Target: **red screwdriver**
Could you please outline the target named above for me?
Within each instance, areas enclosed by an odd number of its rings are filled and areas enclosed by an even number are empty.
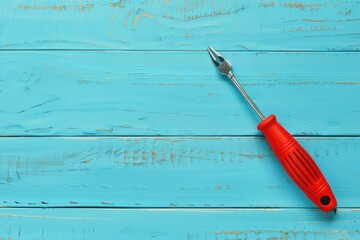
[[[226,60],[217,52],[213,48],[209,46],[208,49],[210,56],[217,67],[221,74],[226,75],[233,83],[261,120],[257,127],[264,135],[273,151],[287,173],[290,177],[297,185],[308,197],[308,198],[324,212],[328,212],[332,210],[336,213],[337,211],[337,201],[327,181],[313,159],[303,147],[298,142],[295,138],[288,133],[288,131],[277,122],[275,115],[271,115],[267,117],[264,116],[236,79],[231,70],[231,64]]]

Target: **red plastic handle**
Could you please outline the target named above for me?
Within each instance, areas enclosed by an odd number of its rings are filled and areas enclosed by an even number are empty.
[[[337,202],[335,197],[327,181],[314,161],[304,148],[277,122],[275,115],[270,115],[258,124],[257,128],[262,131],[269,144],[285,170],[291,178],[298,186],[310,199],[314,203],[324,212],[328,212],[336,208]]]

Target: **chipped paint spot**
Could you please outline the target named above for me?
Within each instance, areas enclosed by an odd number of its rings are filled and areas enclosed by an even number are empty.
[[[326,3],[316,3],[298,2],[284,2],[282,5],[283,7],[288,8],[298,9],[303,10],[307,8],[310,8],[310,10],[318,10],[319,8],[320,7],[326,5]]]
[[[283,6],[287,8],[293,8],[304,9],[306,8],[308,4],[304,3],[294,2],[290,2],[292,3],[283,3]]]
[[[148,13],[142,13],[144,14],[140,14],[136,15],[133,21],[133,29],[137,28],[136,27],[137,22],[140,17],[153,18],[153,16]]]
[[[163,153],[161,159],[160,158],[160,163],[164,162],[166,160],[165,153]]]
[[[321,19],[298,19],[300,20],[296,20],[286,21],[289,22],[326,22],[329,20]]]
[[[305,31],[303,27],[297,27],[295,28],[287,28],[283,29],[283,32],[304,32]]]
[[[128,26],[127,25],[128,20],[132,13],[130,9],[129,11],[128,11],[123,23],[124,26]]]
[[[340,20],[334,21],[337,22],[345,22],[343,21],[347,22],[360,21],[360,18],[355,18],[353,19]]]
[[[337,27],[336,26],[332,27],[321,26],[317,27],[310,27],[309,31],[333,31],[337,30]]]
[[[221,156],[221,161],[225,161],[224,156],[225,152],[223,151],[220,152]]]
[[[291,239],[308,239],[306,236],[311,234],[311,236],[330,236],[335,239],[342,239],[346,236],[357,234],[360,232],[357,230],[332,230],[334,229],[326,230],[291,230],[285,231],[262,229],[257,230],[253,230],[235,230],[215,231],[216,239],[255,239],[255,238],[249,238],[249,236],[253,236],[255,235],[257,239],[278,240]],[[277,237],[268,237],[272,235]]]
[[[142,158],[140,158],[144,161],[147,161],[148,159],[147,155],[149,155],[145,152],[147,151],[142,151]]]
[[[128,129],[132,129],[133,127],[129,125],[120,125],[117,127]]]
[[[352,14],[352,10],[350,9],[346,9],[343,11],[338,11],[338,15],[343,15],[348,16]]]
[[[81,4],[72,6],[61,5],[57,5],[39,6],[19,5],[18,7],[19,9],[30,10],[54,10],[58,11],[69,10],[76,10],[80,12],[86,11],[90,11],[94,6],[94,4]]]
[[[239,156],[249,158],[255,158],[262,159],[264,156],[261,154],[249,154],[239,153]]]
[[[18,8],[22,9],[39,10],[45,9],[58,10],[66,10],[67,8],[67,6],[63,5],[44,6],[33,6],[19,5]]]
[[[105,132],[112,133],[113,132],[113,128],[97,128],[96,131],[101,132]]]
[[[157,153],[156,152],[152,152],[151,155],[152,155],[152,159],[153,161],[156,160]]]
[[[122,3],[124,3],[124,0],[120,0],[116,2],[113,2],[109,3],[109,6],[112,8],[116,7],[120,8],[124,8],[126,6]]]
[[[260,7],[266,8],[269,7],[273,7],[274,5],[274,1],[272,0],[268,0],[270,1],[260,1],[259,6]]]
[[[143,164],[138,162],[137,163],[138,157],[138,152],[140,151],[135,150],[133,151],[133,155],[132,159],[134,160],[133,163],[133,164],[137,165],[138,164]]]
[[[93,8],[94,4],[79,4],[77,7],[78,11],[81,12],[85,11],[89,11]]]

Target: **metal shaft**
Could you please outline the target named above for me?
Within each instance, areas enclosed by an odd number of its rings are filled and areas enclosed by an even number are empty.
[[[230,75],[229,78],[237,88],[251,107],[255,112],[261,120],[265,119],[264,115],[261,112],[256,105],[248,95],[244,89],[236,79],[234,75]]]

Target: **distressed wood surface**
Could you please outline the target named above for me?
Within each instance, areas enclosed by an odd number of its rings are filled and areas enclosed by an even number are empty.
[[[156,138],[144,137],[58,138],[20,138],[0,138],[0,191],[2,195],[0,204],[9,207],[45,207],[64,206],[77,207],[82,206],[95,207],[314,207],[284,172],[263,138],[257,137],[181,138],[177,137],[160,137]],[[340,207],[360,207],[360,163],[358,159],[360,144],[360,138],[317,138],[311,137],[298,139],[314,158],[327,178],[337,198]]]
[[[258,135],[256,128],[257,118],[231,83],[220,75],[212,64],[206,52],[128,52],[124,51],[88,52],[62,51],[24,52],[2,52],[0,59],[0,102],[0,135],[185,135]],[[360,128],[358,121],[360,117],[360,74],[354,63],[360,61],[360,53],[251,53],[228,52],[223,54],[236,66],[235,73],[254,100],[266,115],[274,113],[293,135],[360,135]]]
[[[230,240],[257,239],[280,240],[285,239],[308,240],[342,239],[355,240],[360,239],[359,223],[360,213],[359,209],[340,209],[338,216],[324,215],[315,210],[305,209],[0,209],[0,238],[5,239],[124,239],[130,240],[135,239],[200,240]]]
[[[98,0],[84,1],[52,1],[48,0],[12,1],[1,0],[0,5],[0,47],[4,49],[130,49],[151,49],[202,50],[209,44],[216,44],[219,49],[257,50],[359,50],[360,42],[359,36],[360,20],[359,16],[360,6],[359,1],[339,0],[335,1],[321,0],[305,0],[301,1],[273,0],[248,1],[224,0],[217,1],[205,0],[175,1],[102,1]]]
[[[297,239],[359,239],[360,175],[359,169],[360,129],[358,122],[360,118],[360,73],[358,68],[360,44],[360,1],[346,1],[306,0],[302,1],[274,0],[245,1],[227,0],[152,1],[48,0],[0,1],[0,240],[31,239],[159,239],[217,240],[264,239],[270,240]],[[326,176],[338,200],[339,212],[337,216],[322,213],[303,195],[286,175],[256,128],[257,119],[231,84],[219,76],[205,51],[208,45],[227,52],[222,54],[235,65],[234,71],[249,93],[265,114],[275,113],[283,124],[306,147]]]

